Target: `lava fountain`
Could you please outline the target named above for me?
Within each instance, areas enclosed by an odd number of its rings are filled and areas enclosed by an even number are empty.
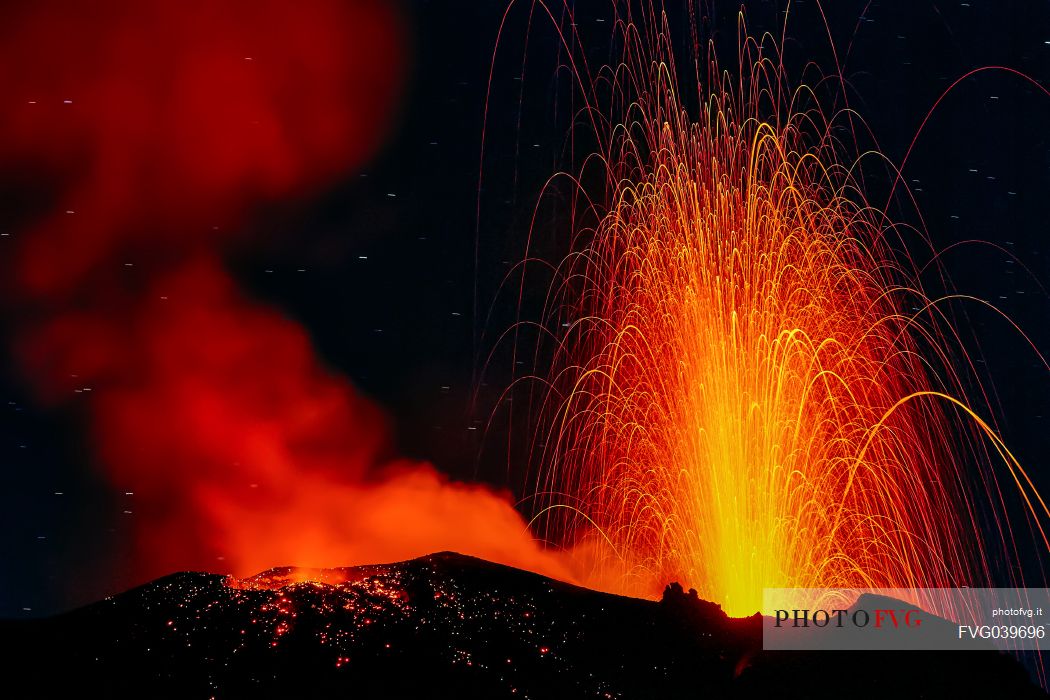
[[[683,96],[671,42],[666,17],[649,9],[615,22],[623,50],[621,61],[591,77],[582,61],[571,62],[583,104],[575,120],[594,132],[598,149],[571,178],[594,223],[574,229],[574,249],[558,264],[541,324],[552,369],[540,379],[545,397],[534,445],[537,532],[571,549],[594,586],[625,593],[651,594],[670,579],[686,581],[734,615],[759,610],[763,587],[923,588],[989,584],[995,577],[988,552],[1016,553],[1016,520],[1007,519],[1005,490],[1027,505],[1029,536],[1046,548],[1047,506],[992,424],[966,396],[982,389],[941,299],[925,293],[903,228],[866,200],[857,162],[845,146],[862,122],[850,109],[824,110],[816,88],[790,85],[776,40],[749,36],[740,16],[739,73],[724,72],[695,45],[697,95]],[[602,169],[600,193],[587,189],[595,168]]]

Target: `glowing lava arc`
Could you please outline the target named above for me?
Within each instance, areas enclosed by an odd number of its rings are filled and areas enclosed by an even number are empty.
[[[551,540],[563,542],[591,569],[591,585],[626,593],[650,594],[671,579],[684,580],[734,615],[758,611],[763,587],[945,587],[986,584],[995,577],[985,551],[1015,556],[1015,533],[1006,515],[1003,482],[1029,506],[1028,534],[1043,549],[1048,508],[994,429],[969,408],[965,387],[981,387],[939,304],[925,295],[896,225],[869,203],[840,142],[860,120],[845,110],[825,115],[813,90],[789,85],[773,39],[748,37],[741,21],[739,80],[708,62],[707,84],[698,85],[699,116],[686,113],[665,20],[649,17],[646,27],[619,21],[624,61],[591,83],[579,64],[574,71],[587,104],[576,121],[594,125],[593,114],[620,114],[595,130],[601,151],[584,165],[604,164],[606,194],[594,228],[575,231],[576,249],[559,265],[542,324],[552,340],[541,429],[535,440],[536,490],[545,500],[533,523]],[[616,86],[607,106],[600,105],[598,83]]]

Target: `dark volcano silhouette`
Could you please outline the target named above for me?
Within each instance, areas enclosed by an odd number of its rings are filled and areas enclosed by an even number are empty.
[[[174,698],[596,698],[649,699],[771,697],[780,698],[846,697],[1001,698],[1045,697],[1014,659],[994,651],[936,652],[763,652],[761,617],[735,619],[676,585],[669,586],[661,602],[633,599],[586,590],[522,571],[449,552],[395,564],[324,570],[275,569],[245,580],[200,573],[178,573],[70,613],[42,620],[2,623],[4,697]]]

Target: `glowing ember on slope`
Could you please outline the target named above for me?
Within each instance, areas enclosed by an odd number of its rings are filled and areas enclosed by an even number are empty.
[[[359,568],[349,569],[317,569],[294,567],[285,567],[272,569],[246,578],[227,577],[226,584],[229,588],[240,590],[275,590],[303,583],[335,587],[363,580],[368,575]]]

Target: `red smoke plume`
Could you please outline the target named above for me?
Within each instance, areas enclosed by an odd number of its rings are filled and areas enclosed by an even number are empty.
[[[220,262],[221,233],[235,226],[258,200],[304,196],[361,165],[381,141],[400,87],[405,53],[397,14],[382,0],[322,0],[297,4],[259,0],[99,1],[32,4],[0,14],[0,81],[6,103],[0,113],[0,158],[48,185],[50,207],[21,233],[13,291],[21,330],[18,354],[42,401],[59,404],[77,397],[87,401],[98,461],[114,485],[136,493],[137,580],[182,568],[225,569],[244,576],[275,565],[338,566],[404,558],[442,549],[451,549],[564,577],[557,562],[537,548],[508,499],[480,486],[451,483],[432,468],[392,456],[382,413],[319,363],[299,326],[240,295]]]

